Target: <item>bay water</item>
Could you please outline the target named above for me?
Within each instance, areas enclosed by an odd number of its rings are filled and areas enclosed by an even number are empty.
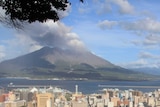
[[[75,85],[78,85],[78,90],[83,93],[86,94],[96,93],[100,93],[102,89],[107,88],[117,88],[121,90],[126,90],[131,89],[138,90],[144,92],[149,92],[157,90],[155,89],[160,89],[160,81],[100,81],[80,80],[36,80],[20,78],[0,78],[0,88],[8,88],[6,87],[10,84],[15,85],[29,85],[33,86],[35,85],[48,86],[50,85],[54,87],[60,87],[60,88],[68,90],[72,92],[75,92]]]

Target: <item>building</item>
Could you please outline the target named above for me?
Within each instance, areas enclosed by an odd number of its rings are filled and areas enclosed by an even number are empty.
[[[116,97],[111,97],[111,102],[115,103],[114,104],[114,107],[117,107],[118,103],[119,100],[120,102],[120,98]]]
[[[114,103],[112,102],[108,102],[108,107],[114,107]]]
[[[50,93],[40,93],[42,94],[38,94],[36,95],[37,99],[37,107],[54,107],[54,95]]]
[[[134,105],[138,105],[140,97],[138,96],[134,96]]]
[[[135,90],[133,92],[132,90],[132,95],[135,96],[142,96],[143,94],[141,91]]]
[[[83,101],[72,101],[71,107],[88,107],[88,103]]]
[[[118,105],[117,103],[118,106],[116,107],[129,107],[129,101],[128,100],[124,100],[122,101],[118,101]]]
[[[20,100],[18,101],[7,101],[3,104],[6,105],[3,107],[19,107],[26,106],[26,101],[24,100]]]
[[[16,96],[13,92],[9,92],[8,96],[8,100],[11,101],[15,101],[16,100]]]
[[[155,103],[155,98],[153,97],[149,97],[147,100],[148,106],[154,107],[156,102]]]
[[[0,103],[5,101],[5,95],[0,95]]]
[[[156,107],[160,107],[160,99],[156,99],[155,101],[156,105]]]
[[[6,91],[4,89],[0,89],[0,95],[1,95]]]

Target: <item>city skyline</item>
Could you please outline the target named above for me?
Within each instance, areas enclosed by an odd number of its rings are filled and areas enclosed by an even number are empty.
[[[63,18],[58,22],[48,21],[44,24],[36,22],[30,25],[24,25],[24,30],[16,30],[5,26],[1,24],[0,27],[1,36],[0,43],[0,62],[9,59],[32,52],[45,46],[58,46],[66,48],[75,48],[81,50],[88,50],[97,55],[117,65],[128,68],[151,67],[160,68],[160,53],[159,49],[160,43],[160,16],[157,12],[160,10],[159,5],[160,1],[156,0],[141,0],[137,1],[129,0],[85,0],[83,4],[77,0],[71,0],[71,6],[69,6],[65,12],[59,12],[59,16]]]

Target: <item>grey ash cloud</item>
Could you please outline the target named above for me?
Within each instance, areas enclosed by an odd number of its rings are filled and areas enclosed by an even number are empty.
[[[25,31],[23,31],[19,34],[17,35],[22,35],[30,38],[31,41],[34,41],[35,44],[32,44],[32,46],[37,45],[37,44],[42,47],[44,46],[55,47],[65,48],[81,50],[86,50],[86,49],[83,43],[80,39],[78,35],[72,31],[71,27],[69,27],[60,22],[58,22],[48,21],[48,22],[41,24],[43,23],[36,23],[29,25],[25,26]],[[21,36],[18,37],[21,38]]]

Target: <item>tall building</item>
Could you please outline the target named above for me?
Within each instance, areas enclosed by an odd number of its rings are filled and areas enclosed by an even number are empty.
[[[138,105],[140,97],[138,96],[134,96],[134,105]]]
[[[119,100],[120,102],[120,98],[116,97],[111,97],[111,102],[115,103],[114,104],[114,107],[117,107],[118,103]]]
[[[54,98],[53,94],[49,93],[40,93],[42,94],[38,94],[36,95],[37,99],[37,107],[54,107]]]
[[[153,97],[148,97],[147,102],[149,106],[154,107],[155,107],[155,98]]]

